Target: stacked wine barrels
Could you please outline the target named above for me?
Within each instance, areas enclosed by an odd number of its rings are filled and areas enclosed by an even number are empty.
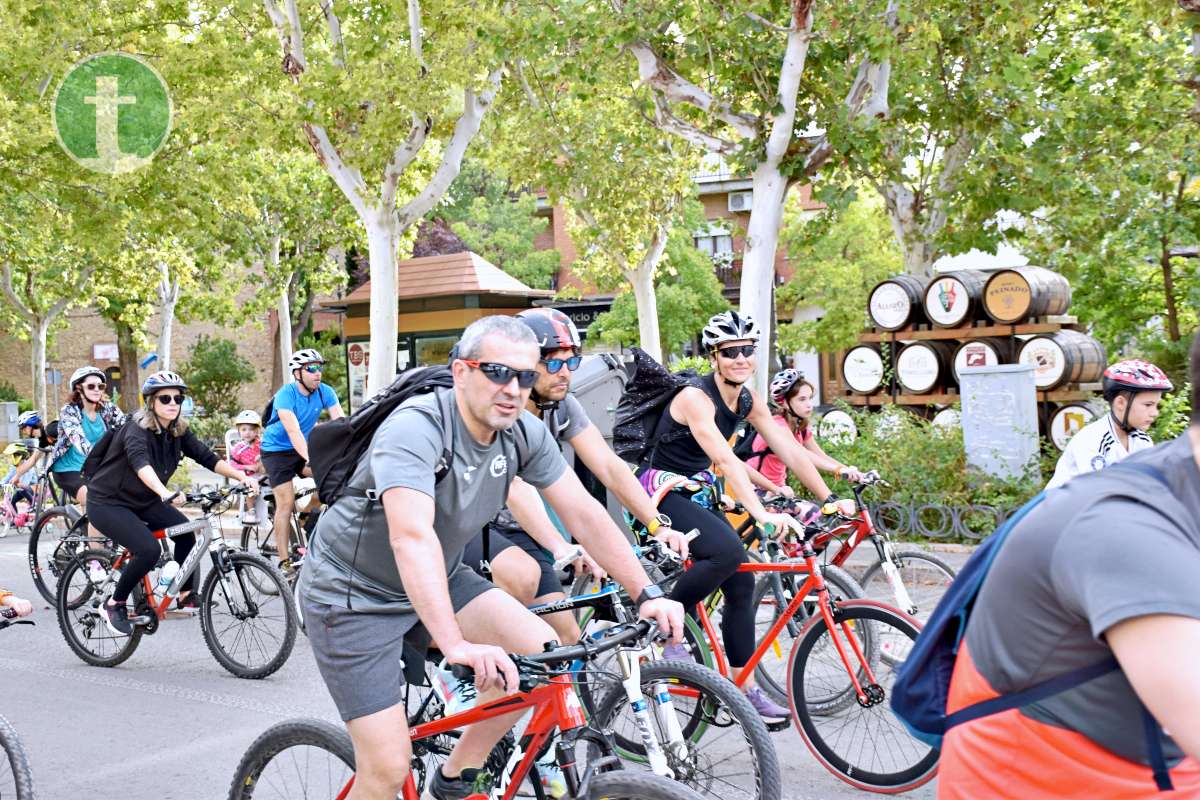
[[[1071,306],[1071,287],[1065,278],[1050,270],[1032,265],[991,271],[971,270],[944,273],[927,280],[904,274],[880,282],[868,293],[868,313],[873,329],[862,334],[859,344],[844,352],[834,367],[836,388],[854,404],[879,406],[884,399],[923,408],[929,414],[949,406],[955,399],[962,369],[1018,363],[1033,365],[1048,436],[1059,443],[1091,416],[1083,402],[1089,385],[1099,381],[1107,359],[1102,344],[1075,329],[1075,319],[1063,317]],[[940,414],[939,423],[953,418]]]

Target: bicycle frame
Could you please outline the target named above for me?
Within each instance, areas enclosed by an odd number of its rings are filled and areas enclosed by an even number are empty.
[[[181,565],[179,571],[165,591],[161,599],[156,600],[150,574],[143,576],[142,583],[147,605],[152,609],[159,620],[164,619],[172,601],[177,595],[180,589],[198,567],[200,560],[207,551],[211,553],[214,563],[218,563],[221,553],[228,548],[222,538],[215,537],[210,513],[200,519],[153,532],[156,539],[161,541],[188,533],[194,533],[198,535],[197,541]],[[122,569],[131,558],[128,551],[123,548],[111,566],[113,570]]]

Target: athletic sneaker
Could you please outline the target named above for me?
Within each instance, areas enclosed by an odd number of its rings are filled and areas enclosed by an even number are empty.
[[[106,600],[101,606],[106,625],[113,633],[120,635],[129,635],[133,629],[128,617],[128,610],[125,603],[119,603],[111,606]]]
[[[790,710],[779,705],[770,699],[762,689],[756,686],[750,688],[746,693],[747,697],[764,722],[771,723],[783,722],[790,720]]]
[[[679,660],[688,661],[693,660],[685,644],[681,643],[668,643],[663,647],[662,656],[664,660]]]
[[[104,583],[107,577],[107,573],[103,566],[98,560],[93,559],[88,562],[87,570],[89,579],[93,585],[98,586]]]
[[[450,665],[444,660],[438,667],[435,673],[435,685],[443,702],[446,715],[451,715],[470,708],[476,704],[477,696],[477,691],[473,681],[463,681],[456,677],[450,669]]]
[[[444,777],[440,765],[430,779],[422,795],[422,800],[460,800],[478,792],[476,785],[483,770],[471,769],[464,769],[459,777],[451,779]]]
[[[191,611],[195,611],[199,609],[199,605],[196,592],[192,591],[185,597],[176,600],[176,607],[178,610]]]

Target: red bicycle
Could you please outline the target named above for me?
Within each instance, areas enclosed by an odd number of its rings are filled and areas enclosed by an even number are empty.
[[[643,771],[622,770],[609,734],[589,726],[575,690],[571,662],[582,660],[588,662],[600,654],[621,647],[641,650],[656,630],[651,623],[641,622],[608,629],[603,638],[565,647],[556,647],[534,656],[512,656],[522,679],[516,693],[410,729],[414,763],[401,794],[402,800],[419,800],[418,779],[423,783],[429,763],[424,758],[429,751],[441,751],[443,743],[435,741],[469,725],[522,710],[533,709],[532,718],[493,777],[491,788],[467,800],[511,800],[528,776],[538,800],[545,800],[537,775],[536,759],[554,742],[556,761],[565,776],[569,798],[628,800],[696,800],[702,796],[675,781]],[[320,720],[304,719],[283,722],[267,730],[251,745],[239,763],[229,792],[229,800],[316,798],[345,799],[354,784],[354,755],[350,738],[345,729]],[[581,775],[577,768],[575,755],[580,743],[588,744],[589,760]],[[474,679],[469,670],[456,666],[457,677]]]

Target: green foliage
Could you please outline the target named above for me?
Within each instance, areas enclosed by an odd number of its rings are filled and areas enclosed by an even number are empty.
[[[32,409],[32,401],[20,396],[17,390],[13,384],[5,379],[0,382],[0,402],[16,402],[18,405],[18,411],[21,413]]]
[[[713,370],[711,359],[701,356],[683,356],[670,359],[669,368],[672,372],[680,372],[687,369],[691,369],[700,375],[707,375]]]
[[[694,210],[685,223],[672,229],[655,280],[655,292],[658,315],[661,347],[665,356],[681,352],[685,344],[694,339],[709,317],[728,308],[729,304],[722,294],[722,285],[716,277],[711,258],[695,247],[691,232],[698,221]],[[638,310],[632,290],[627,289],[616,296],[610,310],[598,316],[588,331],[608,344],[625,347],[639,342]]]
[[[241,386],[254,380],[256,374],[252,366],[245,358],[238,354],[235,342],[229,339],[218,337],[201,336],[193,346],[189,360],[179,368],[197,404],[203,406],[207,415],[225,414],[230,416],[240,411],[239,394]]]
[[[322,375],[322,381],[332,387],[338,395],[340,401],[346,402],[348,393],[348,377],[344,345],[335,341],[338,335],[332,329],[318,333],[305,333],[300,336],[297,349],[310,348],[318,350],[325,360]]]
[[[466,246],[531,288],[548,289],[560,265],[560,255],[556,249],[535,250],[535,238],[545,230],[550,222],[547,218],[537,216],[537,197],[531,193],[515,191],[502,171],[487,171],[477,162],[468,162],[447,193],[448,202],[431,214],[449,222],[454,232]]]
[[[817,216],[802,212],[794,202],[786,208],[781,243],[797,268],[795,276],[777,292],[777,304],[783,310],[812,304],[825,310],[820,319],[779,325],[777,333],[780,352],[806,351],[811,352],[840,350],[853,345],[865,322],[865,299],[872,285],[903,270],[903,258],[892,234],[882,202],[877,196],[865,195],[852,200],[843,209],[835,205]]]
[[[1164,396],[1159,408],[1159,416],[1148,432],[1152,439],[1158,444],[1176,438],[1186,430],[1190,421],[1191,406],[1190,402],[1192,387],[1190,383],[1177,384],[1177,390]]]
[[[233,427],[233,415],[219,411],[206,411],[205,414],[192,417],[189,421],[189,427],[195,434],[199,438],[212,448],[223,446],[226,432]]]

